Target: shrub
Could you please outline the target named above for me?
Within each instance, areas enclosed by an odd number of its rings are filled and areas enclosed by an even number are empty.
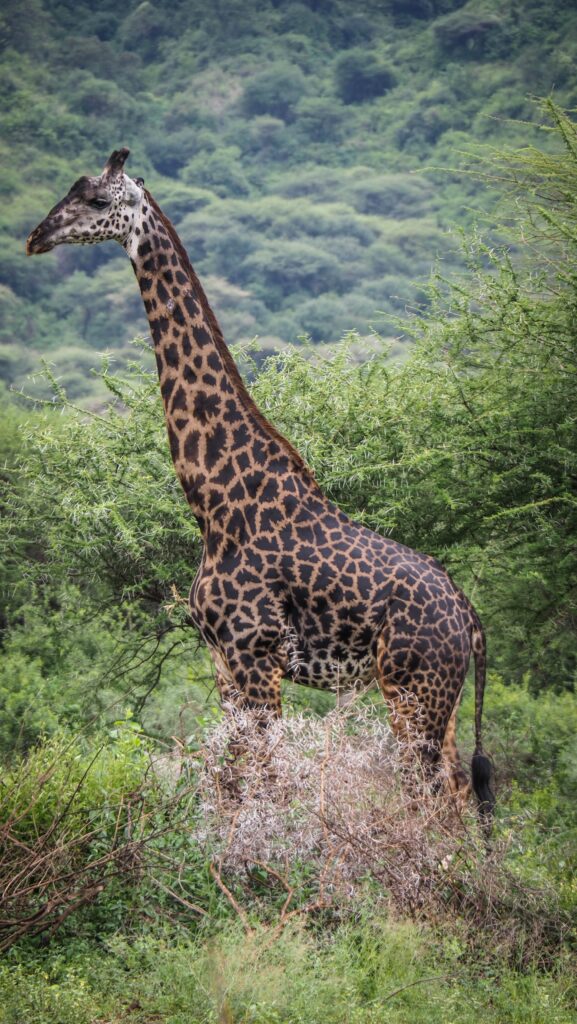
[[[284,145],[286,125],[283,119],[266,114],[261,116],[254,117],[251,121],[248,133],[243,130],[244,141],[243,146],[246,151],[257,153],[261,155],[265,154],[269,158],[274,158],[274,153],[282,150]]]
[[[187,184],[204,188],[208,188],[221,197],[246,195],[249,191],[249,185],[245,174],[239,162],[240,150],[236,145],[220,148],[209,154],[205,153],[190,160],[182,170],[182,180]]]
[[[256,74],[246,83],[242,101],[244,111],[248,116],[270,115],[287,121],[292,118],[295,105],[306,92],[306,80],[300,68],[286,61],[280,61],[268,68]]]
[[[437,20],[434,25],[434,32],[438,43],[445,52],[453,54],[466,54],[485,55],[501,41],[510,48],[510,39],[505,31],[502,17],[491,12],[481,12],[470,5],[465,9],[456,11]]]
[[[355,915],[355,905],[368,896],[373,907],[418,919],[451,920],[457,915],[465,924],[472,950],[490,934],[492,949],[500,957],[529,962],[537,958],[548,963],[572,931],[569,915],[562,910],[554,892],[543,883],[538,888],[507,865],[508,843],[493,842],[489,861],[472,813],[457,811],[441,785],[434,793],[417,769],[418,741],[412,746],[411,782],[407,785],[406,750],[401,753],[376,705],[356,706],[350,703],[327,714],[322,720],[299,715],[269,724],[264,731],[258,715],[233,712],[208,733],[196,764],[199,810],[192,836],[211,861],[211,872],[250,936],[254,933],[255,914],[277,934],[292,920],[329,911],[342,921]]]
[[[274,309],[274,298],[279,305],[285,292],[303,288],[315,294],[338,287],[342,279],[343,270],[336,255],[322,250],[309,242],[279,239],[266,241],[243,261],[241,281],[249,278],[255,281],[254,288],[255,294],[267,294],[269,303]],[[264,286],[257,287],[256,280],[262,281]]]
[[[336,60],[334,73],[336,89],[339,96],[344,103],[358,103],[375,98],[384,94],[394,87],[396,83],[396,77],[392,70],[383,64],[373,55],[367,53],[365,49],[360,48],[347,51]]]
[[[297,122],[299,133],[304,135],[305,139],[312,142],[326,142],[335,143],[342,139],[345,131],[345,112],[341,104],[332,97],[318,97],[304,97],[299,103],[296,109]]]
[[[0,806],[0,949],[5,950],[22,938],[55,931],[72,914],[95,901],[114,880],[123,879],[129,887],[138,880],[143,846],[156,833],[150,817],[155,805],[152,788],[145,788],[145,772],[149,761],[137,730],[128,723],[119,729],[115,743],[87,752],[79,740],[59,736],[2,774]]]

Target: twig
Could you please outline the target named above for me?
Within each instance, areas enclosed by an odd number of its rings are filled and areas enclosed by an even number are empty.
[[[152,875],[148,875],[149,880],[155,885],[185,907],[186,908],[201,916],[209,916],[207,912],[204,909],[180,896],[176,893],[168,886],[163,883]]]
[[[451,972],[445,974],[419,979],[407,985],[397,988],[383,998],[382,1002],[386,1002],[394,998],[401,993],[416,986],[440,980],[447,980],[456,977],[456,972]]]
[[[243,924],[247,936],[251,937],[255,935],[255,930],[249,923],[247,915],[223,880],[220,873],[215,864],[211,860],[210,867],[210,873],[223,893],[229,901],[231,905],[236,912]]]

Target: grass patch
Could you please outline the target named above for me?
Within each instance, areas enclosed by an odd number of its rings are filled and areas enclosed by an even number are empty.
[[[19,1024],[24,1021],[40,1024],[91,1024],[113,1022],[184,1024],[378,1024],[475,1024],[479,1021],[506,1024],[567,1024],[574,1021],[575,989],[562,963],[552,975],[529,970],[521,974],[488,963],[473,965],[465,959],[458,939],[441,936],[435,929],[376,916],[359,905],[357,924],[342,925],[329,933],[319,934],[294,925],[272,944],[265,933],[256,934],[249,941],[238,924],[207,937],[180,941],[170,932],[115,938],[99,950],[72,946],[25,958],[19,965],[5,963],[0,971],[1,1024]]]

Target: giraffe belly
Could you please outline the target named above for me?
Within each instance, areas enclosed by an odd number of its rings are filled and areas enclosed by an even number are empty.
[[[292,638],[284,645],[288,678],[297,683],[319,689],[336,691],[361,689],[376,679],[376,659],[373,650],[357,652],[352,649],[343,656],[341,651],[337,652],[342,656],[337,657],[330,646],[299,646],[298,641]]]

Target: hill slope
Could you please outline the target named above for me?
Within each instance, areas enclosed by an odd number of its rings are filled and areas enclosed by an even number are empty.
[[[129,355],[128,339],[147,330],[129,266],[116,246],[61,250],[39,261],[26,261],[22,239],[79,173],[96,173],[113,146],[129,145],[132,173],[142,175],[178,228],[231,342],[259,337],[265,351],[308,334],[315,343],[335,340],[350,328],[384,327],[382,312],[397,312],[423,297],[413,282],[425,278],[439,253],[449,265],[455,260],[446,227],[470,221],[470,208],[487,206],[491,197],[474,183],[439,173],[415,174],[430,164],[445,168],[458,162],[457,151],[473,141],[503,141],[512,130],[501,118],[533,116],[528,94],[555,91],[560,103],[577,105],[577,85],[571,74],[577,52],[577,12],[570,2],[417,0],[275,2],[251,0],[103,3],[8,0],[2,19],[1,159],[11,168],[2,181],[0,376],[17,387],[46,354],[74,396],[87,396],[95,386],[88,372],[108,348],[122,361]]]

